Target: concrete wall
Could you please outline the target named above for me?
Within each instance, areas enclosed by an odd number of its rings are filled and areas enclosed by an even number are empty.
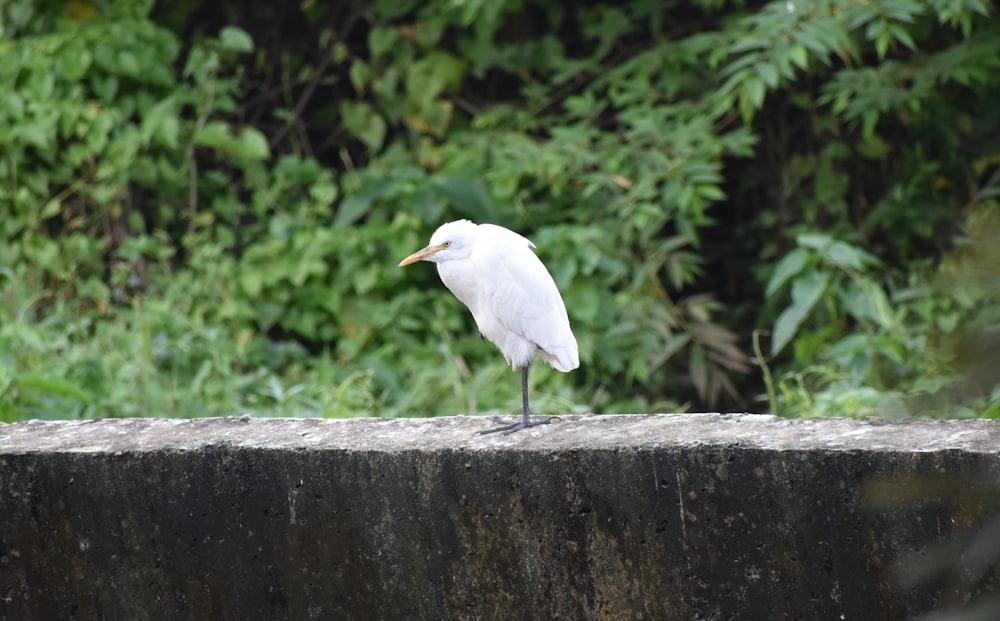
[[[0,424],[0,618],[27,621],[61,619],[566,619],[805,619],[907,619],[939,607],[976,601],[998,590],[996,564],[952,562],[963,536],[980,536],[979,552],[992,548],[980,535],[995,522],[1000,478],[1000,426],[990,421],[859,422],[843,419],[784,421],[766,415],[576,416],[504,437],[474,435],[490,423],[482,418],[312,420],[284,419],[120,420]],[[898,567],[912,575],[944,568],[942,579],[901,585]],[[910,555],[936,549],[937,565]]]

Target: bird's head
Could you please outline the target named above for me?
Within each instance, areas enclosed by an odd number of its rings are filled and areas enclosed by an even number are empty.
[[[468,220],[460,220],[442,224],[432,235],[428,246],[408,256],[399,263],[399,268],[422,260],[437,263],[448,261],[465,259],[471,254],[477,235],[478,225]]]

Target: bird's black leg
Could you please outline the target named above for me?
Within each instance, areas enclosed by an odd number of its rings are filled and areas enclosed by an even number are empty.
[[[521,421],[508,425],[478,432],[480,435],[499,432],[504,436],[524,428],[546,424],[550,423],[553,417],[532,421],[530,420],[528,394],[528,366],[521,368],[522,397],[523,415]]]

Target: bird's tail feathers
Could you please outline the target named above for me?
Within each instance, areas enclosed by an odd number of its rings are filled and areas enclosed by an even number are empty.
[[[577,347],[571,348],[558,348],[553,351],[539,350],[540,357],[551,366],[557,370],[563,372],[569,372],[579,367],[579,357]]]

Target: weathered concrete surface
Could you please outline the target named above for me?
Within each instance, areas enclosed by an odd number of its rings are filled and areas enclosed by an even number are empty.
[[[996,570],[921,587],[900,587],[894,569],[906,556],[987,524],[997,506],[976,491],[1000,483],[1000,426],[989,421],[860,422],[842,419],[786,421],[763,415],[578,416],[504,437],[474,435],[490,423],[479,418],[313,420],[287,419],[117,420],[0,425],[0,618],[28,621],[58,619],[684,619],[900,619],[998,590]]]

